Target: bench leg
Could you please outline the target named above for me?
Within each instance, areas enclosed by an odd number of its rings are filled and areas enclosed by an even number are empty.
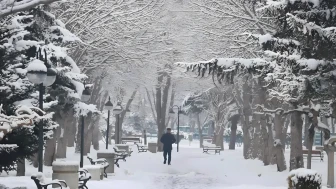
[[[105,167],[104,170],[104,177],[107,178],[107,174],[106,171],[107,167]]]

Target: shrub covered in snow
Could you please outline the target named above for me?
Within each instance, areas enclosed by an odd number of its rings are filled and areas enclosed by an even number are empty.
[[[321,174],[320,174],[313,170],[302,168],[291,171],[290,173],[287,180],[288,180],[288,188],[291,189],[320,189],[321,187],[322,178]]]

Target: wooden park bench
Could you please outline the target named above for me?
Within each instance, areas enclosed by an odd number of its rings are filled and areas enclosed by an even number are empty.
[[[122,149],[119,149],[118,147],[113,147],[113,148],[115,152],[116,153],[125,155],[126,154],[129,156],[131,156],[132,151],[133,152],[130,148],[129,150],[129,154],[126,150]]]
[[[139,153],[142,152],[147,152],[148,151],[148,147],[144,145],[135,144],[137,145],[137,148]]]
[[[108,166],[109,168],[109,164],[105,158],[94,159],[88,155],[87,156],[87,157],[89,160],[92,166],[93,165],[102,165],[104,168],[104,177],[107,178],[107,175],[106,170]]]
[[[216,153],[220,154],[221,148],[222,147],[217,146],[213,146],[211,147],[207,146],[203,146],[203,153],[208,153],[210,151],[215,151],[215,154],[218,154]]]
[[[128,142],[131,142],[135,144],[137,143],[141,143],[141,138],[139,137],[122,137],[121,140],[122,143],[125,144]]]
[[[88,189],[88,186],[87,188],[86,183],[89,182],[87,181],[91,179],[91,176],[89,172],[88,171],[88,170],[81,168],[80,167],[79,174],[79,179],[78,188],[81,189]]]
[[[319,157],[321,162],[322,160],[323,162],[324,154],[322,150],[321,150],[312,150],[312,157]],[[308,156],[308,150],[307,149],[303,149],[302,151],[304,156]]]
[[[53,186],[57,186],[61,188],[61,189],[63,188],[67,188],[67,185],[65,181],[61,180],[53,180],[49,182],[46,182],[43,175],[41,174],[42,175],[32,176],[31,177],[31,178],[35,183],[37,187],[37,189],[47,189],[47,188],[49,185],[51,189]]]

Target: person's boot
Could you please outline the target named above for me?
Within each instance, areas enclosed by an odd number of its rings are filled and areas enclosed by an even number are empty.
[[[170,161],[168,164],[169,165],[171,165]]]
[[[163,164],[166,164],[166,160],[164,160]]]

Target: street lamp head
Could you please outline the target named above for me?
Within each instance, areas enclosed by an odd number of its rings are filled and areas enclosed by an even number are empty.
[[[174,108],[169,108],[169,113],[171,114],[175,114],[174,110],[172,109]]]
[[[123,110],[123,109],[120,102],[119,101],[113,110],[113,113],[117,115],[121,113]]]
[[[44,82],[46,80],[47,76],[47,68],[42,61],[36,59],[29,63],[29,64],[27,67],[27,77],[29,81],[35,84],[40,84]]]
[[[109,99],[106,103],[105,105],[105,109],[110,111],[111,110],[113,109],[113,105],[111,101],[110,100],[110,96]]]
[[[43,85],[47,87],[48,86],[50,86],[55,82],[56,78],[56,73],[57,75],[56,69],[52,68],[47,68],[47,76],[45,80],[43,81]]]
[[[81,99],[82,102],[86,102],[89,101],[91,94],[91,93],[89,89],[89,87],[85,87],[85,90],[82,92]]]

